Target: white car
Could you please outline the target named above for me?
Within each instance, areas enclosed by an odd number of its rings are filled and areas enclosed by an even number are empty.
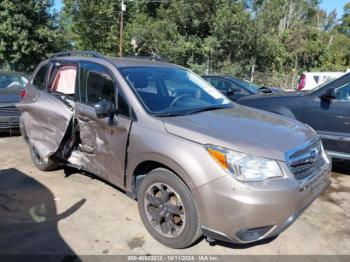
[[[298,91],[303,90],[310,90],[321,84],[333,79],[339,78],[339,77],[348,72],[350,72],[350,68],[345,72],[304,72],[301,76],[299,82],[298,88],[297,89]]]

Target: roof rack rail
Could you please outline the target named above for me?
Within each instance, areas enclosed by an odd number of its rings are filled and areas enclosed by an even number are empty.
[[[61,52],[53,54],[50,58],[54,58],[66,56],[90,56],[92,57],[106,59],[105,57],[97,52],[93,51],[63,51],[65,52]]]
[[[144,54],[140,54],[128,55],[124,57],[130,58],[147,59],[155,61],[164,62],[168,62],[167,60],[158,55],[154,53],[148,53]]]

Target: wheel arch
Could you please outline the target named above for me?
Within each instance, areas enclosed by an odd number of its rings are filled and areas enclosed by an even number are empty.
[[[137,195],[138,189],[144,177],[151,171],[159,168],[163,168],[169,170],[182,180],[191,192],[191,188],[193,188],[193,181],[180,166],[171,160],[161,157],[161,160],[158,156],[158,158],[145,159],[140,161],[131,168],[130,167],[131,172],[128,172],[129,176],[126,179],[126,190],[129,196],[135,199]]]

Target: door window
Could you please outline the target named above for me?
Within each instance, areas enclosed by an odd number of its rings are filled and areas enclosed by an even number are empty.
[[[108,71],[102,66],[97,64],[91,63],[82,63],[80,69],[80,101],[92,105],[104,99],[108,100],[115,103],[115,86],[113,81]]]
[[[81,102],[93,105],[94,104],[104,99],[108,100],[115,103],[116,90],[116,86],[111,76],[111,73],[103,66],[98,64],[92,63],[82,63],[80,66],[80,70],[79,85],[80,85],[78,98]],[[121,89],[118,89],[118,113],[125,116],[130,117],[130,107],[125,97],[124,91],[123,93]]]
[[[44,64],[39,70],[35,76],[32,83],[37,89],[41,90],[45,90],[46,88],[47,73],[49,68],[49,64]]]
[[[346,101],[350,101],[350,82],[347,83],[340,87],[336,89],[336,99],[339,100]]]
[[[225,80],[217,79],[214,78],[210,80],[210,83],[220,91],[224,93],[227,93],[229,89],[231,89],[235,91],[235,95],[236,94],[248,95],[249,93],[235,84],[231,82]]]
[[[220,91],[223,92],[227,92],[227,87],[225,83],[225,81],[218,79],[210,79],[210,83],[216,88]]]

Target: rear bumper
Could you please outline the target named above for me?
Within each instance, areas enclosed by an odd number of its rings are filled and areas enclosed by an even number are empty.
[[[194,190],[195,199],[198,200],[203,234],[214,239],[236,243],[248,243],[257,241],[275,236],[279,234],[289,227],[316,198],[330,186],[330,166],[327,166],[305,184],[300,185],[294,178],[287,178],[268,181],[263,181],[260,185],[238,184],[232,177],[228,176],[217,180]]]
[[[0,130],[15,129],[19,128],[19,116],[9,116],[3,117],[5,116],[0,116]]]
[[[5,104],[7,105],[1,105],[0,108],[0,130],[3,129],[15,129],[19,128],[19,120],[21,112],[13,105]]]

